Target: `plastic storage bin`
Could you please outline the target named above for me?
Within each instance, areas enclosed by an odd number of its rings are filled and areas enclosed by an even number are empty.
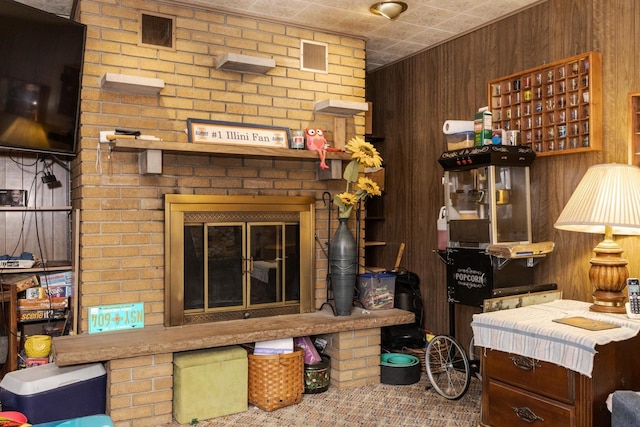
[[[358,276],[358,283],[359,299],[365,309],[373,310],[384,309],[394,308],[395,282],[396,275],[389,273],[379,273],[375,274],[367,273]]]
[[[0,383],[0,400],[2,404],[3,410],[20,412],[27,416],[28,422],[32,424],[49,422],[105,413],[106,397],[106,371],[103,365],[99,363],[65,367],[59,367],[52,363],[7,373]]]
[[[463,132],[450,134],[446,134],[445,137],[447,145],[447,150],[449,151],[472,147],[474,146],[474,139],[475,135],[473,131],[468,132]]]

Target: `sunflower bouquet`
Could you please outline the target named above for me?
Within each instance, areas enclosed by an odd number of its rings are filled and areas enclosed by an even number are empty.
[[[338,206],[339,212],[339,218],[349,218],[354,207],[360,201],[368,197],[377,196],[381,195],[381,191],[379,186],[376,182],[365,176],[360,176],[360,171],[361,167],[370,168],[379,168],[382,164],[382,158],[374,146],[360,137],[354,137],[346,144],[345,151],[352,153],[352,159],[345,169],[343,175],[346,182],[346,191],[335,196],[334,203]],[[351,188],[352,184],[356,184],[354,188]]]

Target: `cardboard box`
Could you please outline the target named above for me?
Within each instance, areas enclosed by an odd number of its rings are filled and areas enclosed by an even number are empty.
[[[44,298],[30,299],[22,298],[18,299],[18,310],[22,311],[33,310],[60,309],[65,309],[69,306],[68,302],[68,298],[64,297],[46,297]]]
[[[46,310],[27,310],[18,312],[17,320],[20,322],[25,322],[37,320],[44,320],[48,319],[57,320],[61,320],[65,318],[66,314],[66,310],[60,310],[48,309]]]
[[[0,399],[4,410],[21,412],[25,415],[31,424],[43,423],[105,413],[106,401],[106,371],[103,365],[99,363],[64,367],[59,367],[54,364],[50,363],[12,372],[6,374],[0,383]]]
[[[6,260],[0,260],[0,269],[23,268],[31,268],[35,264],[35,260],[12,259]]]
[[[34,287],[24,290],[26,299],[38,299],[45,298],[47,295],[45,291],[45,288],[38,286],[39,287]]]
[[[27,357],[26,359],[25,357],[25,365],[27,368],[44,365],[49,363],[49,358],[47,357],[35,357],[31,358]]]
[[[73,291],[73,286],[69,285],[65,285],[63,286],[50,286],[45,289],[46,294],[51,297],[72,297]]]
[[[69,285],[53,285],[48,287],[37,287],[26,289],[24,297],[27,299],[40,299],[50,297],[71,297],[73,292],[73,286]]]
[[[39,278],[41,286],[66,285],[73,285],[73,271],[64,271],[66,272],[53,273],[40,275]]]
[[[39,286],[39,282],[37,276],[30,273],[19,273],[15,274],[2,274],[2,284],[5,285],[15,286],[18,293],[27,289]]]
[[[492,137],[492,113],[489,111],[482,108],[474,115],[474,146],[491,145],[492,143],[491,139]]]

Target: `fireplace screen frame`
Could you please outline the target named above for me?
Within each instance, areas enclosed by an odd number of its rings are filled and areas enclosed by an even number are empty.
[[[238,319],[250,317],[262,317],[315,311],[314,302],[315,226],[315,198],[300,196],[247,196],[179,195],[165,195],[165,325],[170,326]],[[298,217],[299,224],[300,272],[300,302],[265,307],[238,307],[223,311],[185,310],[184,303],[185,226],[193,216],[214,214],[218,217],[228,215],[230,224],[239,216],[251,217],[252,213],[260,213],[258,217],[263,218],[265,214],[272,213],[274,217]]]

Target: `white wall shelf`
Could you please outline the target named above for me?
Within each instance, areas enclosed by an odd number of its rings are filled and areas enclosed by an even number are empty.
[[[232,53],[228,53],[219,57],[216,61],[216,68],[220,70],[243,73],[256,74],[264,74],[275,67],[275,60],[268,58],[255,57],[246,55]]]
[[[333,99],[330,99],[316,102],[313,110],[316,112],[341,116],[352,116],[362,112],[368,111],[368,103],[362,102],[345,101]]]
[[[151,95],[156,95],[164,88],[165,84],[164,79],[152,78],[112,73],[105,73],[101,80],[100,84],[101,88],[106,89]]]

